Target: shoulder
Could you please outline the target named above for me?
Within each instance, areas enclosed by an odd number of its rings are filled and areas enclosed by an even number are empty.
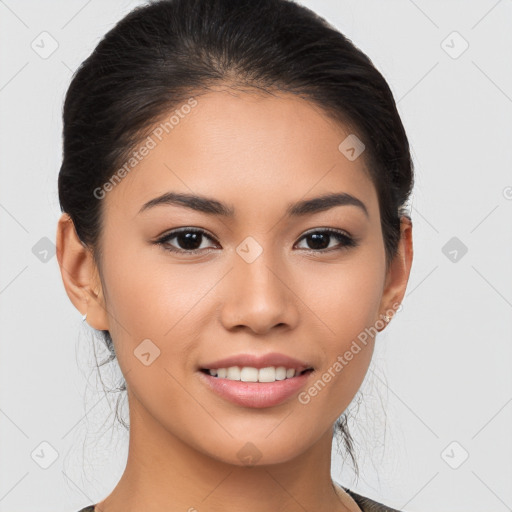
[[[363,512],[402,512],[398,510],[387,506],[381,503],[375,501],[367,497],[363,496],[343,487],[343,488],[354,500]]]

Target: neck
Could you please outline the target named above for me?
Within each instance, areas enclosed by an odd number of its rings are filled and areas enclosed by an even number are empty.
[[[96,505],[95,512],[134,512],[142,510],[146,512],[194,512],[207,510],[211,512],[267,512],[272,509],[284,512],[303,512],[310,509],[319,512],[335,512],[358,511],[353,501],[343,490],[334,487],[330,474],[332,439],[332,429],[328,430],[322,437],[307,450],[290,460],[278,464],[266,465],[235,465],[224,462],[194,448],[166,429],[130,395],[130,438],[127,464],[119,483],[108,497]]]

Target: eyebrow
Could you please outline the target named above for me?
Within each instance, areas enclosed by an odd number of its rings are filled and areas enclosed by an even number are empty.
[[[184,207],[207,214],[220,216],[228,218],[233,218],[235,214],[234,207],[205,196],[173,192],[167,192],[145,203],[139,210],[139,214],[147,210],[160,205],[171,205]],[[287,217],[296,217],[309,215],[324,211],[339,206],[355,206],[359,208],[369,217],[368,211],[365,205],[361,200],[350,194],[346,193],[329,193],[321,196],[288,204],[285,212]]]

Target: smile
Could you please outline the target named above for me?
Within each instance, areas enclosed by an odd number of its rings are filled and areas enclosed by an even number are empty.
[[[232,381],[255,382],[266,383],[290,379],[312,370],[312,367],[301,371],[293,368],[287,368],[283,366],[276,367],[272,366],[259,369],[254,367],[246,366],[242,367],[236,366],[226,368],[210,369],[203,369],[202,371],[212,376],[223,379],[227,379]]]
[[[290,376],[280,380],[276,377],[281,377],[283,370],[273,367],[258,369],[250,367],[230,367],[226,369],[226,376],[211,375],[211,372],[224,374],[218,370],[201,369],[198,374],[201,381],[211,391],[218,396],[229,402],[239,406],[251,408],[266,408],[279,405],[297,395],[306,385],[314,369],[307,369],[296,375],[294,369],[285,370]],[[263,379],[274,379],[265,381],[255,380],[256,371],[259,380],[262,369],[263,371]],[[242,376],[246,379],[246,375],[254,380],[242,380]],[[232,375],[239,378],[231,378]]]

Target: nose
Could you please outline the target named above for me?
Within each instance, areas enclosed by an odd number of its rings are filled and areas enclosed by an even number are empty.
[[[297,325],[299,318],[298,304],[300,300],[290,270],[282,263],[278,265],[276,261],[267,256],[267,252],[263,251],[257,259],[249,263],[236,253],[234,255],[233,267],[222,283],[223,289],[220,319],[224,327],[229,330],[239,330],[245,328],[257,334],[262,335],[269,333],[273,328],[286,329],[292,329]]]

